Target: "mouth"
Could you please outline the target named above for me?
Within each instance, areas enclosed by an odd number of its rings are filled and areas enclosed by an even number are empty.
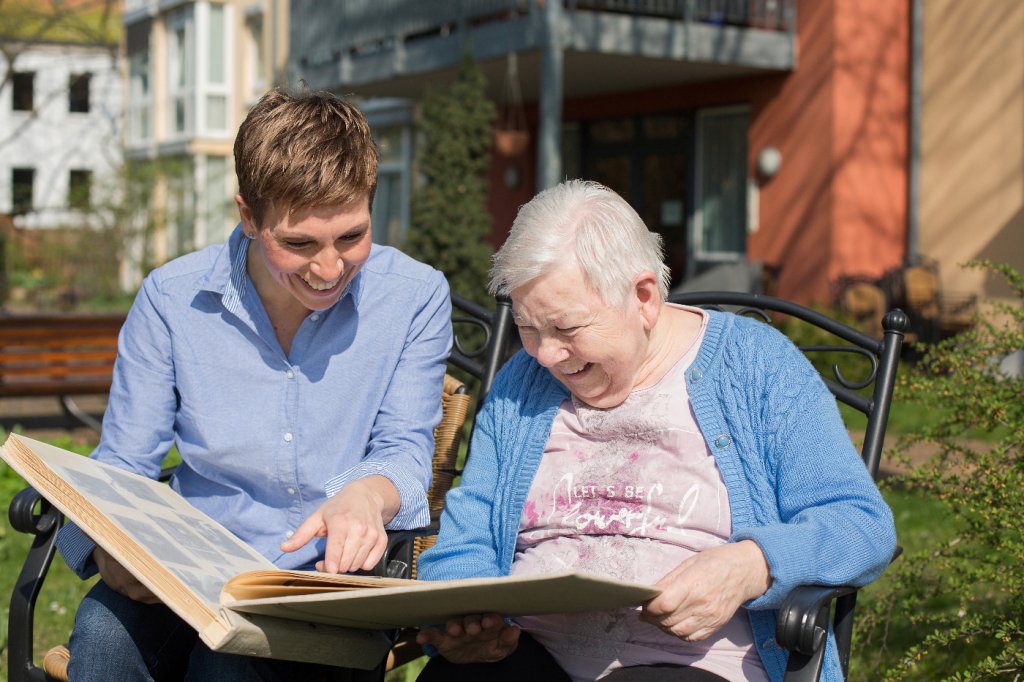
[[[564,368],[559,370],[560,374],[567,379],[573,379],[578,378],[585,374],[587,370],[591,368],[593,363],[586,363],[581,366],[574,368]]]
[[[310,290],[320,295],[330,293],[340,286],[342,279],[341,277],[335,280],[318,282],[312,281],[306,277],[301,277],[302,280]]]

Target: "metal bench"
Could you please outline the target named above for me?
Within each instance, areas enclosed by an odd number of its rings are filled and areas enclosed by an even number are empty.
[[[882,318],[882,336],[879,340],[803,306],[763,295],[728,292],[694,292],[671,295],[672,302],[733,311],[771,321],[773,315],[790,316],[833,340],[799,346],[807,356],[845,354],[863,363],[856,376],[845,374],[834,363],[823,378],[837,400],[865,414],[867,421],[861,455],[872,477],[877,475],[903,338],[909,321],[901,310],[891,310]],[[808,585],[794,589],[778,613],[776,641],[790,652],[786,682],[805,682],[819,679],[828,631],[834,632],[844,673],[848,666],[852,644],[853,619],[857,588]],[[12,595],[9,619],[9,666],[11,682],[50,680],[32,659],[32,631],[35,603],[54,552],[54,541],[62,520],[61,514],[29,488],[16,495],[8,513],[15,529],[36,536]],[[509,300],[499,298],[493,311],[453,294],[456,340],[449,366],[465,372],[468,380],[479,382],[474,391],[478,410],[496,374],[517,342]],[[391,566],[406,567],[414,573],[416,555],[429,544],[437,526],[395,533],[378,570],[392,574]],[[412,640],[400,635],[389,662],[369,674],[382,676],[385,669],[403,664],[422,653]],[[442,466],[446,487],[462,472],[450,461]],[[461,341],[467,330],[476,328],[478,343],[471,347]],[[443,494],[431,497],[435,517]]]

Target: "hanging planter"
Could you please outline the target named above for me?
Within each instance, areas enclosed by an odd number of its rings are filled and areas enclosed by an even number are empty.
[[[515,157],[524,153],[529,143],[530,137],[526,124],[526,119],[519,82],[516,52],[509,52],[507,60],[507,70],[502,100],[499,105],[499,112],[494,131],[494,146],[499,155],[509,157]]]
[[[511,157],[517,156],[523,153],[526,149],[529,143],[529,133],[525,130],[503,129],[495,129],[494,134],[494,146],[498,153],[504,156]]]

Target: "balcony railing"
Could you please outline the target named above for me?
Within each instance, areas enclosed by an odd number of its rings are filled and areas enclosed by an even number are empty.
[[[299,48],[302,62],[310,66],[336,60],[340,49],[354,55],[366,55],[393,50],[401,43],[407,44],[420,39],[446,36],[463,29],[524,18],[538,19],[543,7],[535,0],[454,0],[447,2],[425,2],[421,0],[354,0],[326,5],[318,0],[292,0],[292,20],[295,27],[301,27],[302,45],[317,46],[306,50]],[[795,21],[795,0],[564,0],[567,18],[571,22],[579,15],[598,13],[616,14],[682,21],[686,23],[788,32],[793,29]]]

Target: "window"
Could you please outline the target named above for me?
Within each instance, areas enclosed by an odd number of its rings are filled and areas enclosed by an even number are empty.
[[[261,96],[266,88],[266,82],[265,71],[266,67],[264,41],[264,19],[262,13],[256,13],[247,17],[246,21],[248,48],[249,94],[254,98]]]
[[[410,218],[410,211],[412,135],[409,125],[399,125],[374,129],[380,157],[378,165],[378,182],[372,209],[372,238],[375,243],[401,248],[405,246]]]
[[[141,52],[129,58],[129,75],[128,134],[129,139],[135,141],[148,140],[152,137],[151,110],[150,103],[151,99],[149,65],[149,52]]]
[[[126,31],[126,51],[128,62],[128,96],[126,117],[127,121],[127,138],[129,142],[140,142],[152,138],[152,98],[150,68],[150,45],[151,21],[145,20],[129,26]]]
[[[193,25],[192,6],[186,6],[169,15],[167,20],[168,34],[167,46],[168,68],[169,123],[171,133],[189,133],[193,127],[193,85],[194,81]]]
[[[33,203],[33,190],[35,170],[31,168],[13,168],[11,177],[12,189],[12,215],[22,215],[32,211]]]
[[[228,41],[226,7],[220,4],[210,4],[207,9],[208,19],[205,32],[207,45],[205,95],[205,130],[226,132],[228,128],[228,92],[226,75],[228,58],[227,51]]]
[[[697,141],[696,224],[696,239],[698,258],[705,260],[730,261],[737,260],[746,253],[747,217],[747,141],[748,113],[745,106],[698,111]]]
[[[88,113],[90,109],[90,86],[91,74],[85,73],[83,74],[71,74],[69,81],[69,112],[76,113]]]
[[[91,196],[92,174],[91,170],[76,170],[72,169],[69,175],[68,208],[82,210],[90,208],[91,204]]]
[[[18,111],[32,111],[34,107],[34,78],[35,74],[32,72],[15,72],[12,76],[12,109]]]
[[[231,198],[232,192],[231,181],[233,177],[229,163],[231,156],[205,156],[205,176],[200,180],[202,191],[197,196],[201,209],[196,217],[196,247],[223,241],[229,236],[237,221],[237,216],[233,210],[235,205]]]

